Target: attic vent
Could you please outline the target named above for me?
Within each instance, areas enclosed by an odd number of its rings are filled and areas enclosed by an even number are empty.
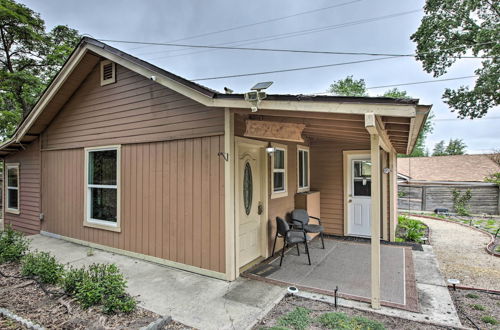
[[[101,86],[117,82],[116,81],[116,68],[115,63],[108,60],[105,60],[100,62],[101,80]]]

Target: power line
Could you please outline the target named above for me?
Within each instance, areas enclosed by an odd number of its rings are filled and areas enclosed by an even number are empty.
[[[245,24],[228,28],[223,29],[190,36],[170,41],[168,42],[175,42],[188,40],[202,37],[210,35],[218,34],[226,32],[250,27],[288,19],[294,17],[300,16],[313,13],[322,11],[347,5],[354,3],[364,1],[362,0],[355,0],[351,1],[338,4],[306,11],[293,14],[276,18],[259,21],[253,23]],[[139,49],[145,47],[137,47],[129,50]]]
[[[457,118],[438,118],[436,119],[432,119],[432,121],[465,121],[465,119]],[[484,119],[485,120],[495,120],[500,119],[500,117],[489,117],[485,118],[477,118],[476,120]],[[473,121],[471,118],[470,121]]]
[[[374,89],[385,88],[403,86],[412,85],[423,84],[439,82],[447,81],[464,79],[477,77],[477,75],[469,75],[471,76],[466,76],[451,78],[440,79],[423,81],[413,82],[404,83],[389,85],[378,86],[368,87],[365,89]]]
[[[389,57],[384,57],[372,59],[369,59],[354,61],[337,63],[322,65],[304,67],[276,70],[260,72],[249,73],[229,75],[212,77],[208,77],[192,79],[190,80],[194,81],[203,81],[221,79],[243,77],[250,76],[263,75],[267,74],[288,72],[315,69],[321,68],[338,66],[370,62],[396,58],[391,56]]]
[[[370,56],[381,56],[404,57],[415,57],[416,54],[373,53],[369,52],[355,52],[333,51],[306,50],[288,49],[265,48],[245,47],[217,46],[185,44],[167,43],[151,42],[105,39],[97,39],[103,42],[107,42],[131,44],[135,44],[156,45],[178,47],[199,48],[214,49],[233,50],[252,51],[275,52],[300,53],[313,54],[341,55]],[[476,56],[462,56],[459,58],[468,58],[481,59],[484,57]],[[455,58],[454,56],[449,58]]]
[[[240,46],[277,40],[295,37],[320,32],[346,27],[378,21],[420,12],[423,9],[416,9],[409,11],[399,12],[392,14],[359,20],[346,22],[338,24],[307,29],[289,32],[258,37],[236,41],[221,43],[212,46],[220,46],[233,45]],[[174,55],[170,55],[153,58],[149,60],[154,60],[166,58],[196,54],[214,50],[203,50],[201,51],[193,52]],[[144,55],[157,53],[159,52],[151,52],[140,54],[138,55]],[[189,48],[184,49],[178,49],[172,52],[178,52],[184,50],[188,50]]]

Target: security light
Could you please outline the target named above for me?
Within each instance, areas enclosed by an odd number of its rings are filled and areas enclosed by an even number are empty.
[[[269,88],[268,87],[272,85],[273,82],[261,82],[254,85],[251,89],[251,91],[244,94],[245,100],[250,103],[251,103],[251,108],[252,112],[256,112],[261,101],[267,97],[266,93],[262,90]]]

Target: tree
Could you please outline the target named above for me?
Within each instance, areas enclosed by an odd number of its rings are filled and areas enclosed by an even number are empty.
[[[27,114],[31,109],[44,89],[62,65],[78,42],[80,37],[77,31],[66,26],[56,26],[50,32],[45,32],[45,24],[38,14],[25,6],[10,0],[0,0],[0,140],[12,134],[23,115]]]
[[[408,99],[412,98],[407,94],[407,92],[403,90],[399,90],[398,88],[394,88],[387,91],[382,95],[385,97],[389,97],[399,99]]]
[[[343,96],[367,96],[366,86],[363,78],[358,80],[354,79],[352,74],[344,79],[339,80],[334,83],[330,85],[330,87],[328,91],[336,95]]]
[[[445,146],[445,142],[446,141],[442,140],[441,141],[437,143],[434,147],[433,151],[432,156],[442,156],[446,155]]]
[[[500,93],[498,93],[498,83],[500,79],[500,63],[499,59],[500,49],[498,41],[500,37],[500,9],[498,3],[493,0],[426,0],[424,17],[417,31],[411,36],[411,40],[417,43],[416,58],[423,63],[423,69],[437,77],[443,75],[460,57],[469,52],[476,56],[483,58],[481,65],[475,72],[478,77],[472,89],[466,86],[453,90],[448,88],[444,90],[443,98],[453,111],[457,111],[460,118],[480,118],[500,103]]]
[[[449,155],[461,155],[465,154],[466,149],[466,145],[463,141],[462,139],[450,139],[450,140],[445,150],[446,154]]]

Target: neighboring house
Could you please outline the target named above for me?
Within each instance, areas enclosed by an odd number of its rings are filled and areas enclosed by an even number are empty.
[[[485,178],[494,173],[500,172],[500,166],[491,159],[491,155],[480,154],[478,155],[463,155],[405,158],[398,158],[398,176],[399,198],[398,205],[401,210],[433,211],[437,208],[446,208],[453,213],[452,191],[456,189],[462,193],[470,188],[472,195],[470,202],[471,213],[499,214],[499,187],[495,184],[484,182]]]
[[[0,146],[0,154],[6,165],[6,196],[5,223],[29,234],[40,233],[139,257],[222,279],[235,280],[243,266],[270,256],[277,216],[285,217],[295,206],[297,192],[319,191],[321,218],[328,234],[376,237],[393,241],[397,214],[396,173],[396,154],[411,152],[431,106],[418,105],[418,100],[384,98],[289,95],[267,95],[254,113],[242,94],[222,94],[182,78],[90,38],[84,38],[28,116],[23,120],[12,138]],[[374,284],[380,276],[380,242],[372,239],[372,269]]]

